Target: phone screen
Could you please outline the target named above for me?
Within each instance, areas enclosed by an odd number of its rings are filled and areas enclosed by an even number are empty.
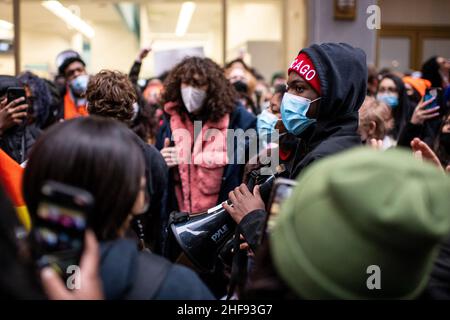
[[[428,105],[427,105],[425,109],[430,109],[435,107],[439,105],[439,88],[430,88],[426,90],[423,100],[425,102],[433,98],[435,100]]]
[[[86,228],[86,221],[84,213],[49,202],[45,201],[40,203],[37,211],[38,219],[35,226],[35,240],[40,252],[40,257],[38,261],[39,266],[51,265],[56,268],[59,273],[64,273],[68,266],[78,264],[80,255],[83,248],[84,233]]]
[[[18,87],[11,87],[7,89],[7,99],[8,103],[9,103],[19,98],[24,97],[26,98],[26,94],[25,89]],[[26,104],[26,100],[25,100],[18,104]]]
[[[274,227],[276,223],[276,219],[280,212],[282,204],[286,199],[290,197],[294,188],[297,184],[296,180],[291,180],[283,178],[277,178],[274,183],[272,191],[268,208],[269,208],[266,222],[265,231],[263,237],[267,234],[270,234]]]
[[[27,104],[27,100],[26,93],[25,89],[20,87],[11,87],[7,89],[7,103],[14,101],[19,98],[24,97],[25,99],[17,104],[17,106],[20,105]],[[28,122],[27,117],[28,117],[28,113],[27,112],[27,116],[21,119],[26,120],[22,122],[22,127],[24,128]]]
[[[78,266],[79,262],[84,245],[84,237],[87,224],[87,212],[92,203],[90,196],[80,197],[83,199],[88,199],[88,201],[82,201],[77,203],[76,198],[79,197],[73,189],[58,189],[58,186],[49,188],[47,184],[43,189],[48,189],[47,194],[43,195],[37,209],[37,216],[35,220],[33,229],[36,259],[38,267],[50,266],[62,276],[66,276],[67,268],[73,265]],[[81,190],[81,196],[86,192]]]

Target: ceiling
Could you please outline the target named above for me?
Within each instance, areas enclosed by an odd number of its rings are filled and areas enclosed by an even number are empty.
[[[179,1],[151,1],[144,5],[146,9],[149,20],[149,27],[151,32],[158,33],[168,33],[175,32],[179,14],[183,1],[177,0]],[[221,28],[222,10],[221,1],[198,1],[191,22],[189,26],[188,33],[204,33]]]
[[[40,0],[21,0],[21,29],[27,31],[31,30],[46,33],[51,33],[57,35],[66,36],[72,32],[62,20],[57,17],[52,13],[42,6]],[[80,11],[80,15],[87,23],[92,24],[117,23],[122,23],[121,17],[113,5],[113,1],[87,1],[83,0],[73,1],[66,1],[62,0],[61,3],[68,7]],[[12,7],[11,0],[0,0],[0,19],[12,22]]]
[[[63,35],[70,32],[65,23],[43,7],[40,0],[21,0],[21,25],[23,29]],[[171,33],[175,31],[181,6],[184,0],[135,0],[130,2],[141,4],[146,10],[149,20],[149,28],[151,32],[160,33]],[[123,23],[119,14],[113,4],[121,2],[112,0],[60,0],[61,3],[68,7],[74,6],[79,8],[81,17],[90,24]],[[222,0],[194,0],[197,5],[189,27],[188,33],[203,33],[222,28]],[[13,18],[12,7],[12,0],[0,0],[0,18],[12,22]],[[248,2],[265,2],[274,0],[254,0]],[[230,3],[237,2],[243,2],[236,0],[226,0]]]
[[[21,26],[23,30],[29,30],[66,35],[70,32],[65,23],[42,6],[40,0],[21,0]],[[170,33],[175,31],[179,12],[183,1],[179,0],[168,0],[164,1],[160,0],[148,1],[133,1],[140,4],[146,9],[149,19],[149,25],[151,32],[160,33]],[[100,1],[74,0],[70,1],[62,0],[60,2],[69,8],[73,6],[78,7],[80,11],[80,16],[87,22],[91,24],[122,23],[120,16],[113,4],[119,2],[111,1]],[[221,0],[203,0],[201,1],[196,1],[197,7],[194,13],[188,32],[200,33],[221,27]],[[0,19],[12,22],[13,17],[11,0],[0,0]],[[217,17],[217,19],[211,19],[211,17]]]

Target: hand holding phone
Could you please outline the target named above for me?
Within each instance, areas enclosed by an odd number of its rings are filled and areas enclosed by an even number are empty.
[[[410,122],[415,125],[423,125],[425,121],[430,120],[436,118],[440,115],[443,115],[445,108],[442,107],[442,90],[439,88],[428,88],[425,93],[423,98],[416,107],[411,118]]]
[[[18,104],[25,104],[26,102],[26,93],[24,88],[20,87],[9,87],[7,90],[7,101],[10,103],[20,98],[25,98]]]
[[[7,98],[1,101],[0,102],[0,134],[1,134],[13,126],[22,124],[24,120],[27,116],[27,112],[28,106],[26,103],[26,96],[24,88],[16,88],[12,87],[7,89]]]
[[[49,267],[43,268],[41,272],[41,278],[43,287],[47,296],[51,300],[98,300],[104,298],[101,281],[99,274],[100,254],[99,245],[95,237],[95,235],[91,230],[87,230],[85,237],[85,248],[80,263],[81,272],[80,273],[80,281],[82,284],[78,290],[69,290],[67,286],[53,269]]]
[[[87,191],[60,183],[50,181],[45,183],[41,189],[41,199],[38,206],[33,231],[34,255],[39,268],[50,266],[59,274],[64,278],[67,274],[69,266],[79,266],[80,257],[84,247],[84,241],[87,222],[87,218],[93,207],[94,201],[92,195]]]
[[[282,203],[288,198],[290,197],[294,188],[297,184],[296,180],[292,180],[283,178],[277,178],[274,183],[270,198],[268,207],[269,209],[265,225],[265,231],[262,236],[263,237],[261,241],[263,240],[266,234],[270,234],[271,231],[275,225],[276,218],[280,212]]]
[[[170,168],[178,166],[179,162],[177,155],[178,152],[176,147],[174,146],[174,142],[169,139],[170,138],[165,138],[164,145],[164,146],[160,151],[168,167]]]

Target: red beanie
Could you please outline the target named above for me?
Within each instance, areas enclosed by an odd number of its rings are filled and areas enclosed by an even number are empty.
[[[288,75],[292,71],[296,72],[299,75],[320,95],[321,94],[319,77],[315,68],[312,62],[306,53],[301,52],[293,62],[288,70]]]

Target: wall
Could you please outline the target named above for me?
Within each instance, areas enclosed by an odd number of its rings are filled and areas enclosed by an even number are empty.
[[[52,33],[48,33],[41,31],[35,31],[28,29],[23,29],[21,36],[21,70],[29,70],[41,75],[47,74],[56,71],[55,61],[57,54],[63,50],[70,48],[71,40],[70,33],[65,37]]]
[[[91,43],[90,63],[88,65],[88,72],[95,73],[105,68],[117,70],[128,73],[139,48],[138,42],[135,36],[127,30],[124,24],[103,24],[93,24],[96,34]],[[38,74],[44,75],[41,68],[45,67],[47,75],[56,71],[55,60],[58,53],[66,49],[72,48],[72,40],[73,33],[68,32],[66,37],[53,33],[23,29],[21,43],[22,44],[21,55],[22,70],[30,68]]]
[[[381,17],[382,24],[429,25],[450,25],[450,0],[394,0],[396,1],[388,0],[378,0],[382,11],[382,19]]]
[[[222,8],[221,1],[214,0],[209,2],[200,1],[196,3],[196,7],[188,28],[185,35],[181,37],[176,36],[175,32],[182,1],[157,1],[141,4],[141,10],[140,14],[141,20],[141,47],[148,46],[151,41],[153,41],[153,52],[144,61],[141,71],[140,77],[145,78],[159,75],[160,66],[157,66],[154,57],[157,52],[187,48],[202,47],[205,55],[221,65],[223,61],[222,38]]]
[[[115,23],[111,24],[103,23],[105,24],[94,24],[93,27],[95,30],[96,34],[91,43],[91,61],[88,72],[95,73],[103,69],[111,69],[123,72],[128,73],[139,50],[139,44],[137,39],[126,27],[124,23],[118,24]]]
[[[14,75],[14,57],[12,53],[10,54],[0,54],[0,74]],[[12,23],[12,4],[10,3],[0,2],[0,19],[5,20]],[[0,38],[11,38],[13,31],[0,30]]]
[[[40,2],[24,1],[22,5],[21,34],[21,70],[28,69],[42,76],[51,78],[56,71],[55,60],[58,53],[69,48],[80,50],[79,46],[74,46],[77,33],[73,29],[69,29],[66,24],[41,6]],[[91,50],[88,61],[88,72],[95,73],[104,68],[115,69],[124,72],[128,72],[139,49],[137,38],[131,33],[110,4],[103,8],[84,2],[80,2],[84,9],[84,15],[89,23],[94,27],[96,34],[91,41]],[[14,60],[13,55],[0,55],[0,73],[12,74],[14,70]],[[4,10],[6,5],[0,4],[0,19],[12,20],[12,6],[8,4],[10,10]]]
[[[5,75],[14,75],[14,56],[10,54],[6,54],[8,55],[0,55],[0,74]]]
[[[357,1],[357,15],[356,19],[352,21],[338,20],[334,20],[334,1],[328,0],[309,0],[308,3],[309,10],[308,11],[309,43],[338,42],[345,42],[362,49],[366,52],[368,64],[375,62],[376,46],[376,30],[371,30],[367,28],[366,23],[369,16],[366,12],[368,6],[378,3],[376,0],[361,0]]]
[[[91,73],[95,73],[104,68],[108,68],[128,73],[129,70],[138,51],[138,46],[137,39],[121,24],[94,24],[96,35],[91,43],[91,58],[87,69]],[[58,34],[35,31],[24,29],[22,33],[21,45],[22,43],[21,54],[22,70],[30,68],[40,75],[46,65],[46,73],[53,73],[56,71],[55,60],[58,53],[64,50],[72,47],[72,33],[68,32],[66,37],[59,36]]]
[[[307,30],[307,0],[285,0],[285,32],[285,54],[283,64],[283,70],[286,70],[301,49],[307,45],[307,39],[308,35]]]
[[[450,57],[450,32],[448,30],[450,26],[450,0],[430,0],[426,1],[410,0],[398,0],[394,1],[380,0],[379,2],[382,12],[382,26],[396,26],[394,30],[380,38],[379,57],[379,67],[387,67],[402,71],[410,69],[420,69],[422,63],[430,57],[436,55],[441,55],[445,57]],[[403,46],[403,51],[397,48]],[[395,36],[391,36],[393,31]],[[417,52],[410,51],[415,49]],[[430,26],[434,28],[426,28]]]
[[[241,47],[245,47],[247,41],[282,41],[282,1],[263,1],[265,2],[251,1],[245,2],[233,0],[228,4],[227,39],[227,60],[231,60],[237,56]]]
[[[272,76],[274,73],[285,69],[282,63],[282,46],[280,42],[276,41],[247,41],[247,49],[252,58],[252,66],[259,72],[264,76],[267,81],[270,81]]]

